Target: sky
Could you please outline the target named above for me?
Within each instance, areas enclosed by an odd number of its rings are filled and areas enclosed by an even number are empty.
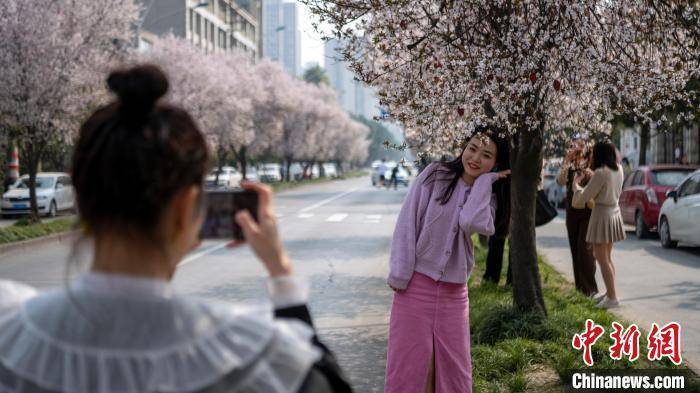
[[[297,2],[302,10],[301,24],[301,61],[302,69],[306,69],[307,64],[311,62],[315,62],[319,64],[323,67],[325,63],[324,58],[324,43],[321,39],[321,37],[313,28],[312,23],[315,17],[310,12],[307,6],[302,4],[297,1]]]

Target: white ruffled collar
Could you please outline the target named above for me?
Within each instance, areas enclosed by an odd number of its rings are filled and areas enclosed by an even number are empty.
[[[254,313],[233,305],[174,295],[169,282],[96,273],[90,273],[74,282],[75,291],[59,290],[32,297],[0,314],[0,367],[10,371],[19,378],[51,391],[76,393],[189,392],[206,388],[239,370],[250,369],[250,375],[242,381],[236,381],[227,391],[290,393],[297,390],[320,353],[310,342],[313,332],[309,327],[297,321],[271,321],[268,313]],[[83,317],[82,312],[92,315],[98,312],[108,317],[109,324],[96,329]],[[0,382],[0,392],[7,380]]]
[[[73,285],[75,289],[89,292],[100,293],[116,296],[141,297],[145,296],[169,299],[173,297],[173,288],[170,282],[153,278],[142,277],[90,271],[76,280]]]

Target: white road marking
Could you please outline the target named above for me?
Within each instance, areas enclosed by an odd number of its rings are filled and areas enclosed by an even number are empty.
[[[213,252],[223,248],[231,241],[225,241],[221,243],[189,256],[181,261],[177,266],[182,266],[192,261],[202,257]]]
[[[314,214],[310,213],[301,213],[296,216],[301,219],[306,219],[310,218],[314,216]]]
[[[340,222],[344,220],[348,215],[349,214],[341,213],[337,213],[339,214],[334,214],[329,217],[326,221],[329,222]]]
[[[317,203],[307,207],[300,210],[299,213],[305,213],[310,211],[316,208],[324,205],[334,200],[338,199],[351,193],[357,190],[359,188],[354,188],[350,190],[332,197],[328,198]]]
[[[369,220],[380,220],[382,216],[383,215],[366,215],[366,219]]]

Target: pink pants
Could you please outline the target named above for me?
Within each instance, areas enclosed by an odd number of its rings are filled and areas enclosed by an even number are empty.
[[[435,362],[435,393],[472,393],[472,374],[471,367],[468,292],[466,284],[457,284],[434,281],[427,276],[420,273],[414,273],[407,290],[395,293],[391,311],[385,386],[385,393],[424,393],[426,385],[430,361],[434,350]]]

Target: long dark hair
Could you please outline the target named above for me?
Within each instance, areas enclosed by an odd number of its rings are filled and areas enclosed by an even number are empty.
[[[597,142],[593,147],[593,158],[592,162],[591,169],[595,170],[604,166],[606,166],[612,170],[617,171],[618,169],[616,152],[615,148],[613,144],[605,141]]]
[[[104,231],[122,230],[126,233],[134,233],[158,242],[157,225],[168,203],[178,190],[193,185],[201,185],[208,165],[209,156],[205,138],[190,115],[182,108],[158,102],[168,89],[169,85],[167,78],[158,67],[151,65],[141,65],[131,68],[112,72],[107,79],[108,87],[119,98],[94,112],[81,127],[72,162],[72,175],[79,215],[82,224],[89,234],[98,235]]]
[[[468,144],[471,139],[478,136],[483,136],[487,137],[496,144],[497,149],[495,171],[502,171],[510,168],[509,144],[507,139],[499,135],[499,131],[495,128],[483,126],[477,126],[472,134],[465,140],[464,145],[459,155],[453,160],[439,163],[434,171],[425,178],[424,183],[435,181],[440,181],[447,182],[447,186],[436,200],[442,205],[446,204],[450,199],[458,182],[464,172],[464,167],[462,161],[462,155]],[[497,205],[496,209],[495,226],[495,236],[501,238],[506,237],[509,229],[510,213],[510,176],[495,182],[492,187],[492,191],[496,196]]]

